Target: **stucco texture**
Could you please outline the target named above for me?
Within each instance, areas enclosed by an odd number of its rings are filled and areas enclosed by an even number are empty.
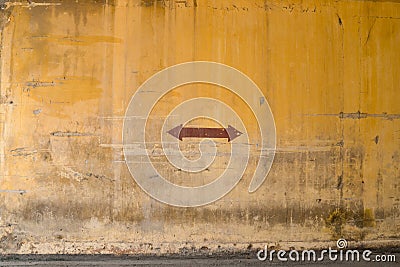
[[[354,246],[399,246],[400,228],[400,5],[399,1],[259,0],[183,1],[163,0],[79,1],[4,2],[1,6],[0,206],[0,252],[5,253],[184,253],[188,251],[243,251],[267,244],[284,248],[325,247],[344,237]],[[173,207],[153,199],[140,188],[131,175],[124,158],[122,140],[123,119],[130,100],[140,85],[156,73],[173,65],[192,61],[211,61],[226,64],[244,73],[257,84],[271,108],[276,126],[276,155],[271,169],[261,188],[250,194],[248,190],[259,152],[256,145],[250,147],[250,161],[240,182],[231,192],[216,202],[197,208]],[[183,101],[198,97],[214,98],[226,103],[239,114],[248,132],[250,143],[255,145],[261,140],[257,124],[249,108],[238,96],[219,86],[207,84],[191,84],[175,88],[157,102],[146,125],[147,150],[158,151],[162,123],[171,110]],[[161,174],[178,185],[197,186],[212,181],[226,167],[223,156],[205,172],[189,174],[176,169],[163,158],[158,159]],[[182,140],[182,153],[198,152],[195,140]],[[219,126],[209,119],[197,119],[191,124],[207,127]],[[229,152],[229,146],[221,145],[220,150]]]

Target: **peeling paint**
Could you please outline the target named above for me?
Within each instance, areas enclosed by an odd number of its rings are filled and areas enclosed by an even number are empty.
[[[356,246],[399,246],[400,170],[400,99],[398,80],[400,76],[399,23],[400,5],[394,1],[246,0],[224,1],[186,0],[133,0],[103,1],[81,0],[77,1],[9,1],[1,5],[0,162],[0,252],[5,253],[59,253],[168,254],[193,255],[197,253],[222,253],[232,251],[249,251],[265,245],[302,249],[314,247],[325,249],[337,238],[347,238]],[[163,122],[177,105],[192,98],[201,97],[215,98],[228,105],[239,114],[249,134],[250,159],[242,180],[229,194],[213,204],[193,209],[171,207],[151,199],[130,176],[122,151],[122,126],[129,100],[141,84],[154,74],[170,66],[194,60],[219,62],[234,67],[250,77],[260,88],[265,97],[253,99],[257,105],[269,104],[276,120],[277,144],[276,156],[270,174],[257,192],[246,194],[262,143],[254,116],[240,97],[218,86],[200,83],[181,86],[164,95],[152,109],[146,129],[146,146],[134,150],[138,157],[151,151],[151,161],[168,181],[185,186],[199,186],[212,182],[225,168],[230,145],[226,140],[215,140],[218,149],[217,160],[200,174],[190,174],[168,163],[159,143]],[[184,138],[179,144],[183,154],[192,160],[200,154],[197,139]],[[210,128],[217,127],[206,119],[198,119],[193,127]],[[142,97],[149,97],[153,91],[150,87]]]
[[[8,8],[18,6],[26,8],[31,8],[43,6],[58,6],[62,4],[60,3],[52,3],[40,2],[36,2],[29,0],[28,1],[18,2],[6,2],[4,3],[5,7],[4,9],[7,10]]]
[[[58,137],[70,137],[85,136],[89,136],[94,134],[87,133],[73,132],[65,132],[57,131],[55,132],[50,133],[50,135]]]
[[[341,119],[357,119],[376,118],[381,118],[389,120],[393,120],[400,119],[400,114],[390,114],[386,113],[378,114],[373,114],[356,111],[358,112],[348,113],[341,112],[338,114],[306,114],[306,116],[337,116]]]

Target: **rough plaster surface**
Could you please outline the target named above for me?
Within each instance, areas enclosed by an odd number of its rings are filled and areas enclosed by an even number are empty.
[[[106,253],[121,254],[243,251],[267,244],[284,248],[325,248],[341,237],[350,240],[350,246],[398,246],[400,229],[400,86],[400,4],[396,1],[366,1],[272,0],[176,1],[170,0],[86,1],[12,1],[1,4],[0,204],[0,252],[5,253]],[[122,152],[122,122],[130,99],[139,86],[156,72],[172,65],[193,60],[215,61],[229,65],[245,73],[260,87],[274,114],[277,133],[277,152],[271,171],[259,190],[251,194],[247,192],[251,175],[257,163],[257,143],[260,139],[255,120],[247,106],[234,95],[217,86],[196,84],[174,89],[157,103],[147,124],[147,149],[158,152],[162,122],[172,109],[180,103],[195,97],[213,97],[232,107],[241,117],[247,129],[252,146],[249,165],[240,183],[224,198],[207,206],[195,208],[176,208],[155,201],[142,191],[129,174]],[[163,157],[154,159],[161,172],[174,183],[191,186],[210,182],[225,167],[223,157],[206,172],[188,175],[175,169]],[[183,141],[180,149],[189,156],[197,157],[195,140]],[[209,120],[196,120],[195,125],[214,126]],[[221,142],[219,150],[229,149]]]

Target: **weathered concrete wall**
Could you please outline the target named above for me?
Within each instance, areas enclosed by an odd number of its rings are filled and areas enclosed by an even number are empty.
[[[400,48],[400,5],[399,1],[250,0],[198,1],[148,0],[83,1],[9,2],[2,4],[1,33],[0,248],[3,253],[134,253],[185,252],[192,249],[241,250],[266,244],[297,248],[321,246],[340,237],[371,245],[398,245],[400,229]],[[122,121],[131,97],[143,82],[157,72],[172,65],[193,60],[214,61],[229,65],[245,73],[260,87],[271,107],[276,123],[277,144],[276,157],[268,177],[258,191],[248,194],[247,189],[256,164],[257,148],[251,148],[251,161],[240,183],[226,196],[212,204],[196,208],[176,208],[156,201],[141,190],[129,173],[122,152]],[[236,96],[217,86],[194,84],[174,89],[155,106],[147,128],[152,129],[147,137],[150,144],[159,140],[162,121],[177,104],[194,97],[205,96],[220,99],[241,114],[253,144],[260,140],[257,124],[245,104]],[[221,170],[222,163],[216,161],[216,166],[196,179],[194,175],[186,176],[169,167],[162,172],[174,182],[184,185],[198,185],[211,181]],[[196,123],[212,126],[207,120]]]

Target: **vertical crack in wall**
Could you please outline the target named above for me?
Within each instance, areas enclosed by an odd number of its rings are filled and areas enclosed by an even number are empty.
[[[12,8],[8,9],[4,1],[0,1],[0,28],[1,32],[0,39],[0,179],[2,179],[5,174],[5,143],[6,133],[7,113],[7,106],[10,103],[7,101],[9,92],[8,91],[9,82],[10,54],[10,44],[5,44],[5,42],[11,43],[9,40],[13,38],[7,38],[8,31],[6,29],[7,24],[10,22],[10,18],[12,10]]]
[[[341,92],[341,110],[344,111],[345,105],[344,101],[345,101],[344,78],[345,57],[344,54],[344,26],[341,17],[337,13],[339,32],[340,51],[339,74],[339,85]],[[340,146],[341,168],[341,174],[338,180],[338,189],[340,190],[339,207],[341,209],[343,209],[343,190],[344,168],[344,145]],[[341,127],[341,137],[343,143],[345,138],[344,135],[344,123],[342,119],[340,119]],[[340,229],[340,235],[342,229]]]

